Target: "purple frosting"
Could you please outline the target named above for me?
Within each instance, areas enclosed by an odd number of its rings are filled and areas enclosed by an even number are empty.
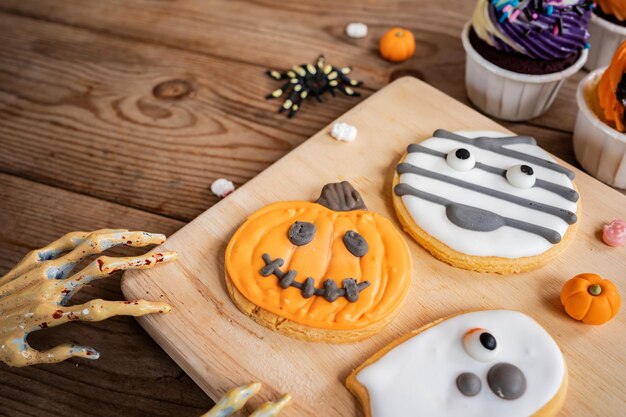
[[[550,1],[536,0],[517,1],[513,0],[506,3],[490,0],[489,11],[490,18],[497,29],[521,49],[522,53],[534,59],[555,60],[567,58],[579,53],[583,49],[588,47],[588,40],[590,36],[587,30],[594,5],[592,1],[582,0],[573,5],[564,6],[560,5],[561,1],[555,0]],[[493,38],[497,48],[507,52],[519,52],[498,38]],[[519,10],[515,19],[511,18],[515,10]]]

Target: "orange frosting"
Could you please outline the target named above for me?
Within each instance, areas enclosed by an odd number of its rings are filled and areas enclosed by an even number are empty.
[[[595,1],[605,14],[616,16],[615,17],[620,20],[626,20],[626,2],[623,0],[595,0]]]
[[[228,275],[235,286],[249,301],[279,316],[300,324],[316,328],[349,330],[363,328],[380,321],[396,310],[407,293],[411,280],[412,263],[408,248],[403,237],[390,221],[376,213],[363,210],[336,212],[316,203],[296,201],[274,203],[252,214],[231,239],[225,252],[225,264]],[[280,258],[284,260],[281,271],[296,270],[296,282],[302,282],[308,277],[312,277],[316,288],[321,288],[323,281],[332,278],[340,289],[344,278],[354,278],[357,282],[370,281],[370,286],[361,291],[356,302],[350,302],[343,296],[330,303],[322,296],[304,297],[299,289],[292,287],[282,289],[277,278],[273,276],[263,277],[259,271],[266,265],[261,257],[265,252],[273,259]],[[317,227],[313,241],[303,246],[293,245],[288,238],[289,227],[296,221],[313,223]],[[357,257],[350,253],[343,242],[344,235],[349,229],[358,233],[368,242],[368,252],[362,257]]]
[[[611,63],[603,75],[598,86],[598,96],[600,105],[604,113],[605,120],[621,132],[626,131],[624,120],[624,106],[618,100],[616,96],[617,87],[626,72],[626,41],[616,51]]]

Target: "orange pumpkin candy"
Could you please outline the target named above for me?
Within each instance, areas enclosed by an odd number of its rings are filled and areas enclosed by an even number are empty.
[[[599,325],[607,322],[615,316],[621,307],[621,298],[615,285],[610,281],[592,273],[584,273],[576,276],[566,282],[562,288],[560,296],[561,301],[568,315],[575,319],[587,324]]]
[[[413,34],[409,31],[405,29],[395,27],[386,32],[385,34],[380,40],[379,50],[382,57],[387,60],[394,62],[402,62],[412,57],[415,51],[415,39]]]
[[[227,274],[230,282],[248,301],[277,316],[307,327],[335,330],[351,330],[364,329],[384,321],[397,309],[407,293],[411,279],[411,257],[403,237],[390,221],[378,214],[366,210],[359,195],[348,183],[326,185],[318,203],[302,201],[280,202],[269,205],[252,214],[233,236],[225,252]],[[306,290],[307,281],[315,288]],[[262,325],[272,326],[256,318]],[[345,207],[346,200],[351,207]],[[241,305],[233,298],[240,309]]]

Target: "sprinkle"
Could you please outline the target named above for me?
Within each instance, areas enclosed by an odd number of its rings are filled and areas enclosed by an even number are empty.
[[[591,46],[589,43],[585,43],[585,49],[589,49]]]
[[[517,10],[514,10],[509,19],[510,22],[515,22],[521,13],[519,9],[515,9]]]
[[[529,8],[524,8],[523,11],[524,14],[529,21],[532,20],[533,20],[533,16]]]
[[[552,16],[553,12],[553,7],[552,5],[548,5],[546,12],[547,17],[548,16]]]
[[[502,23],[508,18],[509,14],[510,13],[507,12],[503,13],[499,20],[499,23]]]
[[[533,13],[532,15],[533,19],[537,19],[538,18],[538,14],[537,13]]]

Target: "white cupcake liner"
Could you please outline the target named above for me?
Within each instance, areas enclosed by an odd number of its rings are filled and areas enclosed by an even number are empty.
[[[597,86],[606,68],[593,71],[580,82],[577,91],[578,114],[573,137],[574,152],[577,160],[587,172],[601,181],[618,188],[626,188],[626,134],[621,133],[605,123],[596,115],[600,108],[594,109],[597,104],[593,104],[597,93]]]
[[[622,42],[626,41],[626,28],[612,23],[592,13],[589,31],[591,35],[589,57],[587,62],[584,67],[589,70],[594,70],[598,68],[604,67],[609,65],[616,50]]]
[[[462,34],[462,40],[466,55],[466,85],[468,97],[476,107],[485,113],[500,119],[511,121],[524,121],[541,115],[547,111],[554,101],[562,85],[567,78],[581,69],[587,59],[588,51],[584,49],[579,59],[571,66],[560,72],[542,75],[523,74],[503,69],[483,58],[472,46],[469,39],[469,33],[471,21],[465,27]]]

